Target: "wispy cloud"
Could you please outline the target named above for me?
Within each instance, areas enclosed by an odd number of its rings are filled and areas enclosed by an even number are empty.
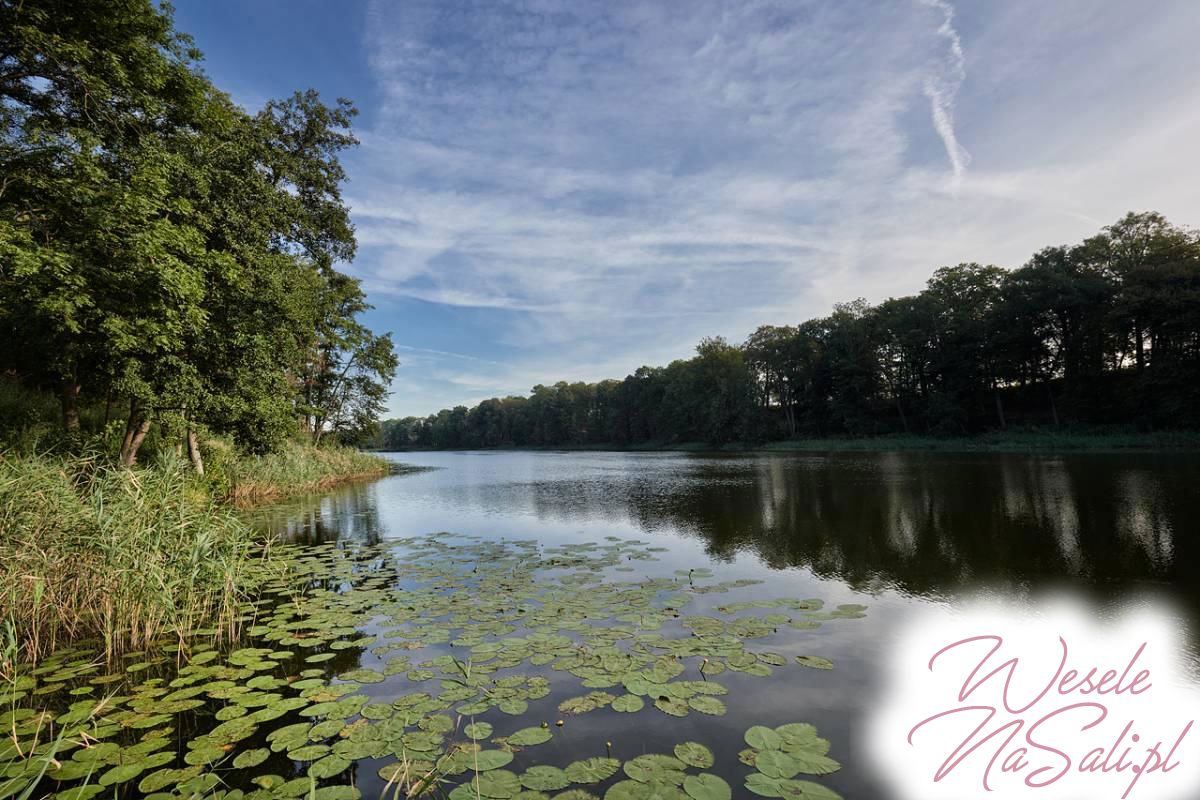
[[[640,365],[684,357],[703,334],[742,338],[760,323],[792,323],[827,312],[834,301],[915,292],[935,266],[969,259],[1015,265],[1040,245],[1082,237],[1129,208],[1156,207],[1184,222],[1200,222],[1200,184],[1179,180],[1179,165],[1200,135],[1199,49],[1189,46],[1200,25],[1187,0],[1166,0],[1154,16],[1127,5],[1025,0],[954,7],[946,0],[812,1],[780,4],[771,0],[697,0],[686,5],[642,0],[584,3],[562,0],[376,0],[370,4],[365,47],[383,102],[354,159],[350,199],[362,249],[354,268],[372,293],[443,309],[482,333],[474,346],[447,335],[444,349],[482,359],[468,387],[461,372],[412,363],[392,404],[397,411],[427,412],[488,390],[523,393],[536,382],[620,377]],[[438,349],[434,330],[409,338],[402,317],[389,326],[405,338]]]
[[[962,181],[970,156],[959,143],[954,128],[954,102],[956,94],[966,77],[965,60],[961,40],[953,25],[954,7],[944,0],[917,0],[920,4],[936,9],[943,15],[943,20],[936,33],[947,41],[947,51],[935,73],[926,77],[923,84],[923,92],[930,102],[933,123],[945,147],[956,181]]]
[[[412,353],[416,353],[433,356],[465,360],[502,366],[501,362],[494,361],[464,354],[426,348],[415,347],[397,343],[393,343],[394,348],[401,351]]]

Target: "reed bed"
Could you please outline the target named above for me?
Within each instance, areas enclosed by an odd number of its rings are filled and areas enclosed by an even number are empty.
[[[221,502],[178,461],[164,459],[147,468],[125,469],[108,465],[98,458],[60,459],[34,456],[22,458],[0,458],[0,577],[3,614],[15,635],[22,661],[36,661],[62,643],[93,639],[110,660],[126,649],[140,650],[168,638],[183,642],[205,629],[219,636],[233,634],[254,567],[262,562],[267,551],[233,509]]]
[[[257,456],[243,456],[221,461],[225,477],[225,497],[236,508],[245,508],[283,499],[290,496],[322,492],[338,484],[349,481],[379,477],[388,474],[391,465],[385,459],[350,448],[333,446],[317,448],[296,443],[290,443],[279,451]]]

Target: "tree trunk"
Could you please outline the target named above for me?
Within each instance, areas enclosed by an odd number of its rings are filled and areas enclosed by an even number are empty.
[[[1060,427],[1060,422],[1055,400],[1051,385],[1048,380],[1045,384],[1052,414],[1053,422],[1056,429]]]
[[[999,390],[994,389],[993,391],[998,420],[1001,430],[1006,430],[1006,421],[1003,406],[1003,402]]]
[[[198,441],[198,437],[194,429],[189,427],[186,435],[188,454],[193,467],[198,475],[204,475],[204,464]]]
[[[132,466],[136,463],[138,451],[146,436],[151,426],[151,420],[143,412],[140,405],[136,400],[131,400],[130,411],[120,453],[120,463],[125,466]]]
[[[80,423],[78,409],[78,398],[80,391],[80,386],[72,378],[64,380],[60,387],[60,403],[62,411],[62,419],[64,430],[69,434],[77,434],[80,428]]]
[[[130,409],[124,434],[120,450],[120,458],[123,463],[127,451],[131,445],[136,426],[136,419],[138,406],[136,400],[130,399]]]
[[[113,400],[113,395],[111,387],[106,394],[105,409],[102,428],[106,430],[111,417],[111,411]]]
[[[910,433],[909,425],[903,406],[899,392],[895,393],[896,406],[906,435]]]

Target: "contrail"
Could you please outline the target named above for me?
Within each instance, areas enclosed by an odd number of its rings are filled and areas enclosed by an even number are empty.
[[[954,7],[945,0],[917,0],[923,5],[940,10],[945,18],[937,33],[949,43],[949,51],[944,61],[944,66],[937,74],[926,77],[923,89],[925,95],[930,101],[933,124],[942,140],[951,163],[956,183],[964,175],[970,156],[957,140],[953,124],[953,110],[955,95],[966,76],[964,56],[959,35],[953,26]]]

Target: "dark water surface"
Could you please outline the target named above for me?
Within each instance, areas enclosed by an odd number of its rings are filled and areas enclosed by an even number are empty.
[[[603,752],[607,741],[623,761],[644,752],[671,752],[671,745],[688,739],[707,744],[718,756],[713,771],[728,779],[736,797],[750,796],[742,784],[749,769],[736,762],[743,732],[751,725],[811,722],[833,743],[829,754],[843,764],[841,772],[817,779],[851,800],[889,797],[879,776],[871,773],[861,740],[865,717],[889,662],[887,636],[917,608],[980,592],[1029,597],[1066,588],[1085,594],[1102,610],[1139,595],[1165,597],[1189,627],[1200,618],[1200,560],[1193,522],[1200,518],[1200,456],[1174,454],[1085,454],[1061,456],[997,454],[890,453],[709,455],[618,453],[397,453],[394,460],[436,469],[345,488],[324,497],[255,514],[257,524],[297,541],[369,544],[442,531],[499,540],[535,539],[544,546],[603,541],[611,535],[665,548],[654,562],[636,562],[639,578],[708,566],[719,580],[755,579],[762,584],[701,600],[687,612],[702,615],[708,606],[748,599],[821,598],[828,606],[854,602],[868,606],[866,619],[829,621],[813,632],[791,630],[747,643],[755,650],[826,656],[837,665],[829,672],[789,665],[764,678],[725,672],[727,715],[671,718],[650,707],[633,715],[602,709],[571,719],[550,743],[519,753],[513,771],[541,763],[558,765]],[[528,718],[515,723],[492,711],[498,734],[553,718],[558,701],[587,691],[560,679],[548,699],[531,704]],[[365,797],[373,796],[373,770],[361,770],[356,777]],[[399,693],[391,680],[364,690],[386,699]],[[360,664],[376,668],[381,660],[361,650]]]

